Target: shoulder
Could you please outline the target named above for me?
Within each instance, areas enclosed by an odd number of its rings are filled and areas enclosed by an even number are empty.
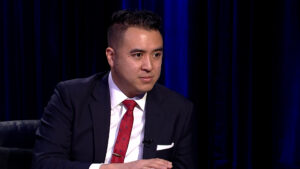
[[[160,84],[156,84],[152,90],[153,95],[157,95],[155,96],[160,98],[158,99],[161,100],[161,103],[166,104],[171,104],[175,107],[191,107],[193,106],[192,102],[179,93],[168,88]]]
[[[72,79],[59,82],[58,85],[72,87],[83,87],[91,85],[95,83],[99,80],[103,78],[104,78],[107,73],[105,72],[100,72],[102,73],[97,73],[92,75],[88,77]]]
[[[71,80],[62,81],[57,84],[57,87],[62,88],[67,88],[71,90],[75,90],[78,89],[82,90],[88,88],[90,88],[100,81],[102,79],[106,77],[107,73],[105,72],[101,73],[94,74],[88,77],[83,78],[69,79]]]
[[[91,94],[95,88],[95,86],[101,83],[107,83],[107,79],[108,73],[106,72],[102,72],[104,73],[99,73],[89,76],[90,77],[72,79],[70,80],[62,81],[57,84],[56,89],[57,90],[61,93],[63,93],[69,95],[73,97],[77,97],[78,96],[82,97],[83,95],[87,95],[87,96]]]

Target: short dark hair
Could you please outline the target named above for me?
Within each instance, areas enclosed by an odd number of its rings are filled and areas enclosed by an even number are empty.
[[[120,10],[115,12],[114,12],[111,19],[110,25],[107,32],[108,45],[113,47],[113,43],[119,41],[119,39],[126,30],[130,27],[135,27],[142,28],[148,30],[155,30],[160,31],[161,27],[161,20],[162,20],[160,16],[150,11],[144,10],[128,11],[130,10]]]

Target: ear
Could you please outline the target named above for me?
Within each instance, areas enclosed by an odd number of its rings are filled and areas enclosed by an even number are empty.
[[[112,68],[114,64],[115,54],[115,52],[113,48],[109,47],[107,47],[106,50],[106,55],[108,63],[110,66]]]

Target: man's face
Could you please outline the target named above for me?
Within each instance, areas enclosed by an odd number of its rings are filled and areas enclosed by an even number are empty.
[[[146,30],[141,28],[135,27],[129,27],[123,34],[122,38],[120,38],[120,42],[118,42],[114,49],[110,47],[106,48],[106,53],[109,65],[110,65],[113,80],[120,89],[125,95],[129,97],[133,97],[151,90],[158,79],[160,75],[161,69],[163,50],[163,42],[162,37],[159,31],[151,30]]]

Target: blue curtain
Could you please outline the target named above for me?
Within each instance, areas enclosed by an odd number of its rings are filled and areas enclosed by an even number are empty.
[[[300,119],[299,115],[300,83],[300,2],[296,0],[276,0],[270,3],[253,0],[143,0],[110,0],[105,1],[57,0],[33,0],[29,1],[19,0],[1,0],[0,5],[0,120],[37,119],[42,115],[43,109],[50,97],[56,84],[62,80],[88,76],[96,72],[105,71],[109,69],[104,53],[106,45],[106,29],[112,12],[119,9],[145,9],[153,11],[163,16],[164,60],[161,78],[159,82],[187,97],[194,102],[196,111],[195,118],[195,157],[199,164],[199,168],[215,169],[219,168],[238,169],[266,168],[283,169],[300,168]]]
[[[234,169],[241,168],[249,169],[253,168],[252,163],[252,131],[252,120],[253,112],[252,108],[253,90],[253,40],[254,18],[253,14],[254,10],[253,1],[240,1],[236,0],[228,1],[218,1],[210,0],[207,6],[208,29],[207,34],[208,51],[207,55],[208,59],[208,116],[211,121],[209,125],[209,133],[210,145],[213,149],[209,151],[211,160],[209,166],[211,168],[230,168]]]
[[[280,3],[281,8],[277,11],[279,16],[276,24],[278,35],[276,42],[276,46],[278,54],[275,55],[274,62],[275,71],[273,81],[274,85],[273,90],[273,98],[274,102],[273,107],[273,136],[274,144],[273,142],[274,155],[273,160],[277,163],[273,164],[278,168],[287,169],[300,168],[300,101],[300,21],[300,2],[293,0],[287,0]]]

